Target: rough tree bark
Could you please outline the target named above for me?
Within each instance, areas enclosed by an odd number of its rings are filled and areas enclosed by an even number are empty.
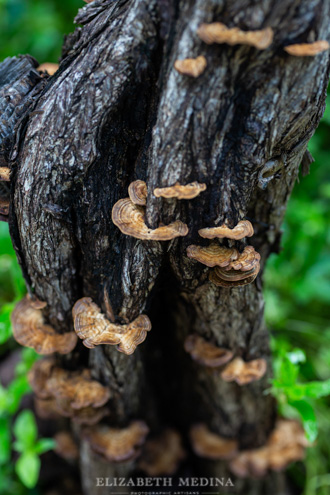
[[[190,425],[201,420],[222,436],[239,439],[241,449],[262,445],[273,427],[277,409],[271,397],[264,394],[271,371],[261,381],[242,387],[224,381],[194,363],[182,348],[185,337],[194,332],[248,360],[260,357],[269,359],[269,338],[263,319],[262,275],[253,284],[233,289],[219,288],[208,281],[208,269],[186,258],[187,245],[203,243],[197,229],[227,222],[230,227],[246,217],[252,222],[256,233],[249,241],[261,255],[262,268],[269,254],[278,250],[282,219],[307,146],[323,112],[329,69],[329,54],[325,52],[315,57],[293,57],[283,51],[285,45],[330,38],[330,4],[321,0],[278,0],[258,2],[251,0],[96,0],[81,9],[75,21],[81,26],[65,40],[60,68],[52,78],[41,77],[36,70],[37,62],[28,56],[6,60],[0,67],[1,115],[1,164],[12,167],[10,233],[29,291],[49,304],[43,313],[60,333],[72,329],[71,307],[81,296],[89,296],[105,310],[104,290],[108,295],[118,322],[131,321],[144,311],[152,319],[152,332],[131,357],[118,353],[112,346],[100,346],[88,352],[80,346],[62,362],[72,368],[88,363],[94,376],[113,390],[110,423],[123,426],[132,418],[144,419],[153,432],[165,425],[175,425],[186,438]],[[178,219],[188,223],[189,235],[171,242],[141,241],[121,234],[111,221],[111,208],[117,200],[126,197],[128,185],[135,179],[146,180],[149,191],[179,182],[205,182],[208,189],[193,201],[166,200],[148,195],[146,219],[151,228]],[[271,26],[275,34],[273,44],[264,52],[248,46],[205,45],[195,33],[200,23],[214,20],[249,31]],[[95,494],[95,477],[134,474],[134,463],[112,465],[96,458],[84,441],[81,446],[82,479],[85,495]],[[272,474],[264,480],[235,481],[235,493],[286,493],[281,476]],[[175,60],[203,54],[209,66],[197,80],[180,74],[173,67]],[[197,459],[191,454],[186,464],[186,474],[219,476],[225,469],[223,463]],[[110,493],[110,488],[97,488],[97,493]]]

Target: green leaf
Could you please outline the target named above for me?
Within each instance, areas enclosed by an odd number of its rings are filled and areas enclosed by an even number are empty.
[[[37,438],[37,428],[35,418],[33,414],[30,410],[23,410],[18,416],[14,424],[13,430],[16,437],[20,442],[26,446],[26,450],[31,446],[33,446]]]
[[[5,418],[0,418],[0,465],[6,464],[10,458],[11,450],[10,443],[10,426],[9,419]]]
[[[28,488],[32,488],[36,486],[38,480],[40,469],[40,461],[39,456],[32,452],[26,452],[21,455],[17,461],[15,465],[15,469],[18,476],[22,483]]]
[[[301,417],[307,438],[310,442],[314,442],[316,440],[318,433],[318,428],[317,421],[313,407],[307,402],[302,400],[303,401],[293,401],[288,403],[297,410]]]
[[[44,453],[50,450],[53,450],[56,446],[56,441],[50,438],[42,438],[44,439],[40,439],[36,444],[34,450],[35,453],[40,454]]]

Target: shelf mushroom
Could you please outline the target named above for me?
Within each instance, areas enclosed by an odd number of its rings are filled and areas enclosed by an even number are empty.
[[[76,461],[79,457],[79,449],[77,444],[74,439],[73,435],[68,431],[61,431],[55,434],[54,439],[56,445],[54,451],[58,455],[68,461]]]
[[[305,43],[288,45],[283,48],[289,54],[295,56],[314,56],[320,53],[329,49],[329,45],[328,41],[324,40],[320,40],[312,43]]]
[[[82,432],[83,436],[88,442],[93,451],[101,455],[107,460],[111,462],[121,462],[135,459],[140,453],[140,447],[144,442],[149,430],[145,422],[141,421],[133,421],[125,428],[116,428],[105,425],[99,425],[88,428],[84,428]]]
[[[144,471],[149,477],[164,476],[171,476],[175,474],[182,460],[186,457],[186,453],[182,445],[182,440],[180,435],[175,429],[167,428],[158,436],[146,441],[141,457],[138,464],[138,468]]]
[[[225,267],[217,266],[210,272],[209,279],[211,282],[218,286],[225,287],[231,287],[244,286],[254,281],[258,274],[260,269],[260,254],[256,252],[252,246],[246,246],[241,254],[236,259],[232,261]]]
[[[112,323],[108,320],[97,305],[89,297],[85,297],[78,300],[75,304],[72,310],[75,331],[86,347],[91,348],[101,344],[117,345],[117,350],[128,355],[132,354],[136,349],[136,347],[144,341],[147,335],[147,332],[151,330],[151,323],[147,315],[140,315],[133,321],[127,325],[123,325]]]
[[[5,181],[9,182],[10,180],[10,169],[7,167],[0,167],[0,181]]]
[[[260,448],[239,452],[229,464],[230,470],[236,475],[243,478],[252,476],[257,477],[262,477],[266,475],[269,470],[280,471],[286,468],[292,462],[302,460],[305,455],[305,450],[309,443],[306,438],[301,424],[297,420],[278,419],[275,428],[264,446]]]
[[[188,246],[187,251],[187,256],[209,267],[214,267],[216,266],[225,267],[229,266],[232,261],[236,260],[239,256],[239,251],[234,248],[229,248],[216,244],[212,244],[206,247],[201,246],[193,245]]]
[[[265,359],[261,358],[253,360],[246,362],[240,357],[235,357],[225,368],[221,374],[221,378],[225,381],[230,382],[234,381],[240,385],[245,385],[258,380],[264,376],[267,370],[267,363]]]
[[[206,228],[200,229],[198,232],[201,237],[209,239],[220,238],[227,238],[235,240],[239,240],[244,238],[253,236],[254,232],[253,226],[252,226],[251,222],[247,220],[243,220],[238,223],[234,228],[230,228],[224,224],[218,227]]]
[[[128,191],[129,197],[132,202],[137,205],[144,206],[146,205],[147,195],[147,186],[145,182],[141,180],[136,180],[129,185]]]
[[[154,188],[154,195],[157,197],[162,197],[168,199],[172,198],[183,199],[192,199],[198,196],[201,192],[205,191],[207,186],[203,183],[194,182],[184,185],[177,183],[172,186],[165,187],[161,188]]]
[[[232,28],[229,28],[224,24],[220,22],[208,23],[204,23],[200,25],[197,31],[198,36],[207,44],[220,43],[220,44],[225,43],[231,45],[235,45],[240,44],[252,46],[260,50],[264,50],[270,46],[273,40],[274,33],[271,27],[268,27],[261,30],[251,31],[243,31],[236,27]]]
[[[224,438],[210,430],[205,424],[200,423],[192,426],[190,430],[190,437],[193,450],[198,456],[215,460],[228,460],[233,458],[238,453],[238,443],[236,440]]]
[[[207,64],[206,58],[203,56],[199,56],[195,58],[188,58],[181,60],[176,60],[174,64],[174,68],[181,74],[190,76],[196,78],[202,74],[206,68]]]
[[[33,348],[37,353],[45,355],[51,354],[57,352],[61,354],[66,354],[70,352],[75,348],[78,339],[74,332],[70,332],[63,334],[57,333],[54,328],[44,322],[44,318],[39,304],[26,295],[15,307],[12,313],[11,318],[14,339],[20,344],[27,347]]]
[[[223,365],[229,362],[233,357],[233,352],[228,349],[218,347],[212,344],[206,340],[202,337],[196,334],[192,334],[187,337],[184,343],[184,347],[185,351],[189,353],[194,361],[202,365],[209,367],[218,367]]]

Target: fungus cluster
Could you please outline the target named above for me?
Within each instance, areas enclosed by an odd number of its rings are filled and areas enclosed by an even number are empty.
[[[147,332],[151,330],[151,323],[147,315],[140,315],[132,322],[126,325],[115,324],[110,322],[101,311],[99,307],[88,297],[84,297],[76,302],[72,310],[75,331],[79,338],[83,340],[83,344],[88,348],[92,348],[97,345],[104,344],[117,345],[117,350],[128,355],[133,353],[138,345],[144,341],[147,335]]]
[[[228,28],[225,24],[218,22],[208,24],[204,23],[200,25],[197,31],[198,36],[207,44],[211,44],[216,43],[220,44],[225,43],[231,45],[235,45],[240,44],[252,46],[260,50],[263,50],[269,47],[272,43],[274,34],[272,28],[268,27],[264,29],[256,31],[243,31],[236,27],[232,28]]]
[[[235,382],[240,385],[246,385],[263,377],[267,370],[267,363],[265,359],[260,358],[246,362],[240,357],[233,358],[234,356],[233,352],[228,349],[219,347],[209,342],[202,337],[196,334],[192,334],[187,337],[184,343],[184,350],[189,353],[193,360],[199,364],[207,367],[216,368],[225,366],[220,375],[223,380],[229,382]]]
[[[209,278],[215,285],[225,287],[235,287],[248,284],[254,281],[258,274],[260,269],[260,254],[256,252],[252,246],[246,246],[243,252],[239,254],[236,260],[231,261],[226,267],[216,266],[210,273]]]
[[[111,396],[110,390],[91,378],[90,370],[86,369],[79,371],[68,371],[57,366],[53,358],[47,357],[36,362],[30,371],[28,376],[29,382],[37,397],[37,412],[40,412],[41,417],[46,417],[58,414],[71,418],[80,423],[89,424],[94,424],[100,420],[108,411],[103,406],[107,403]]]
[[[197,58],[188,58],[181,60],[176,60],[174,64],[174,68],[181,74],[190,76],[196,78],[200,76],[204,71],[207,65],[206,57],[202,56],[198,56]]]
[[[264,376],[267,370],[267,363],[265,359],[261,358],[245,362],[241,357],[237,357],[229,363],[221,373],[221,377],[224,381],[231,382],[235,381],[238,385],[245,385],[254,381],[258,380]]]
[[[193,449],[196,455],[204,458],[216,460],[229,460],[234,458],[238,451],[238,443],[236,440],[225,438],[211,431],[206,425],[201,423],[201,424],[194,424],[190,430],[190,438]]]
[[[33,348],[37,353],[47,355],[57,352],[61,354],[66,354],[72,351],[76,345],[77,341],[77,335],[73,332],[62,334],[57,333],[54,328],[44,322],[44,318],[41,309],[46,305],[40,301],[31,299],[27,294],[16,306],[11,316],[13,335],[16,341],[20,344],[27,347]]]
[[[113,428],[106,425],[97,425],[93,427],[85,427],[82,432],[83,436],[88,442],[92,450],[106,459],[111,462],[121,462],[135,459],[140,453],[140,447],[144,442],[149,430],[144,421],[133,421],[125,428]]]
[[[180,434],[174,429],[169,428],[165,430],[158,436],[147,441],[144,447],[143,452],[138,464],[138,468],[145,472],[149,476],[171,476],[176,472],[182,460],[186,457],[186,453],[183,448]]]
[[[304,431],[300,423],[294,420],[279,419],[265,446],[260,448],[241,452],[230,462],[229,467],[234,474],[240,477],[262,477],[266,475],[269,470],[280,471],[284,469],[292,462],[302,460],[305,455],[305,449],[309,444],[305,436]]]

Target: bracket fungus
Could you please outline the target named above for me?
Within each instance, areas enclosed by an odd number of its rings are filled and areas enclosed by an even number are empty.
[[[237,357],[227,365],[221,374],[221,378],[225,381],[230,382],[234,381],[240,385],[245,385],[258,380],[264,376],[267,370],[267,364],[266,360],[261,358],[253,360],[246,362],[241,358]]]
[[[172,198],[183,199],[192,199],[198,196],[201,192],[205,191],[207,187],[204,183],[193,182],[188,184],[184,185],[177,183],[172,186],[160,188],[154,188],[154,195],[157,197],[162,197],[168,199]]]
[[[232,28],[228,28],[225,24],[218,22],[208,24],[204,23],[200,25],[197,31],[198,37],[208,44],[218,43],[220,44],[225,43],[231,45],[235,45],[240,44],[252,46],[260,50],[263,50],[269,47],[272,43],[274,34],[272,28],[268,27],[261,30],[251,31],[243,31],[236,27]]]
[[[186,453],[183,448],[180,434],[174,429],[169,428],[165,430],[158,436],[147,441],[144,447],[143,452],[138,464],[138,468],[144,471],[147,475],[152,477],[159,476],[170,476],[175,474],[182,460],[186,457]]]
[[[49,325],[45,324],[41,309],[36,306],[35,301],[26,295],[15,307],[12,313],[11,318],[14,339],[20,344],[27,347],[33,348],[37,353],[47,355],[56,352],[63,354],[67,354],[73,350],[77,343],[77,337],[74,332],[70,332],[63,334],[59,334]]]
[[[139,447],[143,444],[148,433],[149,429],[144,421],[132,421],[128,427],[124,428],[117,428],[109,427],[106,425],[98,425],[94,427],[83,429],[83,436],[89,443],[92,450],[101,455],[110,462],[121,462],[135,459],[140,453]]]
[[[36,403],[38,414],[42,417],[51,417],[55,414],[59,414],[71,418],[79,423],[90,424],[94,424],[107,414],[108,410],[103,407],[111,396],[110,390],[91,378],[90,371],[86,369],[82,371],[69,371],[56,366],[55,360],[51,358],[45,358],[36,362],[31,369],[28,375],[28,379],[31,386],[37,397]]]
[[[49,63],[47,62],[42,64],[37,67],[37,70],[42,72],[46,71],[50,76],[54,75],[57,70],[58,70],[59,66],[58,64],[54,63]]]
[[[244,238],[253,236],[254,230],[252,224],[247,220],[243,220],[238,223],[234,228],[230,228],[224,224],[218,227],[200,229],[198,232],[201,237],[209,239],[220,238],[227,238],[237,240],[243,239]]]
[[[128,190],[129,197],[132,202],[137,205],[144,206],[146,205],[147,196],[148,192],[147,190],[147,186],[145,182],[141,180],[136,180],[129,185]]]
[[[246,246],[241,254],[236,259],[232,261],[225,267],[217,266],[210,272],[209,279],[211,282],[218,286],[227,287],[234,287],[246,285],[254,281],[258,274],[260,269],[260,254],[256,252],[252,246]]]
[[[79,459],[79,449],[77,444],[74,439],[73,435],[67,431],[60,431],[54,435],[55,447],[54,452],[61,457],[68,461],[74,461]]]
[[[207,66],[207,59],[203,56],[199,56],[196,58],[188,58],[181,60],[176,60],[174,64],[174,68],[181,74],[191,76],[195,78],[199,77],[203,73]]]
[[[266,475],[268,470],[280,471],[286,468],[292,462],[302,460],[305,455],[305,448],[310,445],[307,440],[303,429],[299,422],[295,420],[279,419],[276,424],[275,428],[264,446],[260,448],[241,452],[230,462],[229,467],[234,474],[240,477],[261,477]]]
[[[84,297],[76,302],[72,310],[75,330],[79,338],[83,339],[83,343],[86,347],[91,348],[101,344],[117,345],[117,349],[121,352],[130,355],[135,351],[137,346],[143,342],[147,336],[147,332],[151,330],[151,323],[147,315],[140,315],[132,322],[126,325],[115,324],[110,322],[101,311],[99,307],[88,297]]]
[[[194,424],[190,430],[190,437],[193,449],[196,455],[209,459],[218,460],[228,460],[233,458],[238,453],[238,442],[235,440],[225,438],[209,430],[206,424]]]
[[[196,334],[192,334],[187,337],[184,343],[184,348],[186,352],[190,354],[193,360],[202,365],[210,367],[218,367],[223,365],[227,363],[233,358],[233,353],[228,349],[221,348],[212,344],[204,339],[204,338]]]
[[[212,244],[206,247],[201,246],[193,245],[188,246],[187,251],[187,256],[209,267],[216,267],[214,266],[227,267],[233,261],[239,257],[239,251],[234,248],[229,248],[216,244]]]
[[[125,198],[116,202],[112,210],[112,221],[120,230],[124,234],[143,240],[153,240],[164,241],[171,240],[177,237],[187,235],[188,231],[188,226],[179,220],[178,220],[166,225],[161,226],[155,229],[150,229],[145,222],[145,212],[144,208],[133,203],[130,198]]]
[[[9,182],[10,180],[10,169],[7,167],[0,167],[0,181],[5,181]]]
[[[314,56],[320,53],[329,49],[329,43],[325,40],[321,40],[311,43],[294,44],[284,47],[284,49],[288,54],[295,56]]]

